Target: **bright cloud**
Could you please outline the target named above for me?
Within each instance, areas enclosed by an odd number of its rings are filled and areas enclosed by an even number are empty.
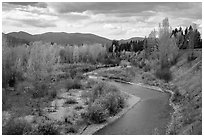
[[[8,3],[2,3],[2,16],[3,32],[7,33],[14,31],[25,31],[32,34],[48,32],[64,32],[71,33],[75,32],[86,33],[92,33],[112,39],[126,39],[131,37],[142,36],[148,36],[153,29],[158,27],[158,23],[162,21],[165,17],[169,17],[170,24],[173,28],[176,27],[181,26],[184,28],[192,24],[192,23],[196,23],[199,30],[202,31],[202,3],[190,2],[192,3],[181,3],[177,2],[165,3],[152,3],[148,2],[142,3],[143,2],[137,3],[139,2],[132,3],[128,2],[123,3],[119,2],[115,3],[111,2],[106,3],[104,2],[94,2],[96,3],[88,2],[85,3],[81,2],[74,3],[69,2],[65,3],[57,3],[19,2],[12,2]]]

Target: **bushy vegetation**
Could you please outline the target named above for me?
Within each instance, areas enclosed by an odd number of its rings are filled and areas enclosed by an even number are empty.
[[[49,83],[51,79],[55,79],[55,74],[56,70],[60,63],[78,63],[80,62],[96,64],[98,62],[102,62],[105,60],[106,52],[106,47],[98,44],[92,45],[84,45],[80,47],[76,46],[70,46],[64,47],[59,45],[47,43],[39,42],[34,42],[27,46],[9,47],[6,45],[3,46],[3,57],[2,61],[3,71],[3,87],[14,86],[16,83],[16,81],[24,80],[33,81],[45,81]],[[74,68],[70,68],[69,73],[72,78],[76,76],[79,71]],[[89,67],[86,68],[82,67],[80,71],[86,71],[89,70]]]
[[[165,80],[166,82],[170,82],[168,81],[172,80],[172,76],[171,72],[169,68],[164,68],[162,69],[158,69],[155,73],[155,74],[157,78]]]
[[[66,80],[66,87],[67,91],[71,89],[80,89],[81,88],[81,84],[79,79],[75,78],[76,79],[70,79]]]
[[[3,67],[3,87],[13,86],[18,82],[23,80],[34,81],[46,81],[50,80],[51,75],[54,70],[54,68],[57,63],[58,51],[58,47],[52,46],[48,44],[39,42],[33,42],[29,47],[25,46],[20,46],[12,48],[6,47],[8,46],[3,46],[3,53],[6,55],[3,55],[3,61],[2,65]]]
[[[77,104],[78,103],[76,99],[75,98],[71,98],[71,97],[67,99],[66,100],[65,104]]]
[[[131,79],[134,79],[135,73],[134,68],[130,67],[132,68],[126,68],[116,69],[110,70],[106,70],[99,72],[100,75],[104,77],[108,77],[107,78],[116,80],[129,82],[133,80]]]
[[[16,119],[11,119],[3,128],[3,135],[20,135],[29,134],[32,130],[32,129],[31,125],[24,120]]]
[[[143,45],[144,41],[142,40],[135,40],[137,41],[132,40],[129,42],[123,42],[119,43],[119,41],[115,40],[113,40],[111,45],[108,50],[110,51],[108,52],[115,52],[116,54],[120,52],[127,51],[135,52],[142,51],[143,49]]]
[[[88,107],[87,112],[86,112],[84,117],[90,121],[91,122],[96,123],[100,123],[105,121],[109,115],[114,115],[120,111],[125,105],[125,101],[124,97],[116,87],[101,82],[97,84],[96,84],[94,88],[89,92],[86,93],[86,97],[84,94],[84,97],[88,98]]]
[[[5,88],[9,86],[13,86],[13,88],[17,80],[23,80],[24,78],[23,74],[26,70],[26,65],[28,57],[27,56],[27,52],[28,52],[27,48],[23,46],[21,47],[8,47],[5,45],[3,45],[2,48],[2,84],[3,88]]]
[[[31,134],[36,135],[60,135],[60,134],[59,130],[55,127],[54,123],[46,122],[44,123],[42,123],[38,125],[36,129],[33,130]]]
[[[95,45],[91,45],[75,46],[67,46],[65,47],[60,50],[60,58],[62,63],[79,63],[77,62],[91,63],[96,64],[97,62],[101,62],[104,58],[106,54],[106,47],[103,46],[99,44],[93,44]]]
[[[88,109],[87,110],[86,117],[84,118],[88,118],[86,119],[90,120],[90,122],[97,124],[104,122],[108,117],[109,116],[108,111],[109,110],[102,105],[104,104],[101,104],[99,100],[96,100],[96,101],[89,105]]]
[[[69,133],[70,133],[74,134],[78,132],[77,128],[73,126],[68,126],[68,128],[67,126],[65,130],[67,130],[64,132]]]

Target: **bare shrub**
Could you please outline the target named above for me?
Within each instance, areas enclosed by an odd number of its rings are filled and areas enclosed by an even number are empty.
[[[32,135],[60,135],[60,134],[59,130],[55,127],[53,123],[47,122],[43,123],[42,123],[38,125],[36,129],[32,132]]]
[[[81,83],[79,79],[69,79],[67,80],[66,81],[66,87],[67,91],[71,89],[80,89],[81,87]]]
[[[171,72],[169,68],[161,68],[163,69],[158,69],[155,73],[155,75],[157,78],[165,80],[165,82],[170,82],[168,81],[172,80],[172,76]]]
[[[86,119],[90,120],[90,122],[98,124],[98,123],[102,123],[103,122],[107,119],[109,111],[108,113],[108,109],[107,109],[101,104],[99,100],[98,100],[93,103],[94,104],[89,105],[85,118],[88,118]]]
[[[67,99],[66,98],[65,104],[77,104],[78,103],[76,99],[71,97]]]
[[[70,133],[74,134],[78,132],[77,128],[74,126],[69,126],[67,127],[66,127],[65,131],[67,132],[65,133]]]
[[[109,85],[103,82],[102,82],[98,84],[89,92],[87,92],[85,97],[89,98],[88,99],[88,106],[89,106],[85,115],[85,118],[87,118],[91,121],[94,121],[94,123],[99,123],[105,121],[108,116],[110,115],[114,115],[120,111],[125,105],[125,101],[124,97],[118,89],[114,86]]]
[[[108,110],[110,115],[114,115],[120,111],[122,107],[123,109],[125,105],[125,101],[123,96],[117,93],[112,92],[114,93],[109,93],[104,97],[103,98],[105,99],[101,99],[105,105]]]
[[[16,119],[12,119],[5,125],[7,126],[3,127],[3,135],[21,135],[28,134],[32,129],[31,125],[24,120]]]
[[[8,86],[15,86],[16,82],[20,80],[21,82],[24,78],[24,73],[26,70],[26,66],[28,55],[28,49],[24,46],[13,47],[3,46],[2,49],[2,85],[5,89]]]
[[[48,95],[49,86],[47,82],[40,81],[42,82],[37,81],[35,82],[33,82],[33,89],[31,91],[32,97],[35,98],[40,98],[46,96],[44,95]]]

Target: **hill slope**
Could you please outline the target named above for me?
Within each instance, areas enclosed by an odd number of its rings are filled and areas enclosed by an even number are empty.
[[[92,44],[97,43],[106,44],[111,43],[111,40],[110,40],[106,38],[102,37],[92,34],[73,33],[57,32],[51,32],[40,34],[32,35],[28,33],[20,31],[21,32],[12,32],[7,34],[9,35],[16,38],[28,40],[26,41],[37,41],[54,42],[60,44],[68,44],[72,45],[75,44],[79,45],[84,44]]]
[[[171,130],[171,134],[179,134],[194,135],[198,135],[202,134],[202,55],[201,50],[199,51],[194,51],[194,55],[198,58],[192,61],[188,61],[187,58],[187,53],[185,53],[177,60],[179,60],[176,66],[172,67],[171,70],[172,71],[175,78],[172,82],[178,87],[178,93],[175,97],[177,109],[173,115],[173,118]]]
[[[19,46],[20,45],[27,44],[30,42],[28,40],[17,38],[11,36],[6,34],[2,33],[2,45],[7,45],[11,47]]]
[[[135,41],[138,40],[136,41],[140,40],[140,41],[145,39],[142,37],[132,37],[132,38],[124,40],[124,39],[119,40],[119,43],[124,43],[132,41]]]

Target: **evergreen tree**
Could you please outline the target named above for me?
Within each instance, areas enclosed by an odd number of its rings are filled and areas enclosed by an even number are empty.
[[[200,32],[196,29],[194,33],[195,33],[194,36],[194,48],[202,48],[202,42],[200,34]]]
[[[186,26],[185,33],[185,37],[188,33],[188,28]]]

